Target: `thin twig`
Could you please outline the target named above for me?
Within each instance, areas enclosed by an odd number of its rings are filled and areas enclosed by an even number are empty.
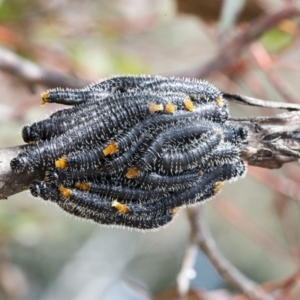
[[[251,106],[261,107],[270,108],[285,109],[291,111],[298,110],[299,112],[300,108],[300,104],[288,103],[277,102],[271,101],[267,101],[255,98],[242,95],[239,94],[223,93],[223,96],[226,100],[238,103],[239,104]]]
[[[191,278],[191,272],[194,272],[193,268],[195,263],[197,252],[197,245],[194,241],[192,237],[191,237],[189,242],[187,246],[183,257],[180,271],[177,276],[177,280],[178,292],[181,300],[185,299],[188,292]]]
[[[255,283],[245,276],[234,266],[220,253],[210,232],[205,222],[204,218],[202,214],[202,207],[200,206],[188,208],[188,212],[191,225],[192,232],[193,238],[200,248],[205,254],[210,261],[224,280],[233,285],[237,288],[243,293],[247,295],[250,299],[254,300],[269,300],[273,298],[269,295],[265,294]]]
[[[80,88],[86,86],[89,82],[75,77],[62,74],[48,69],[40,66],[34,63],[22,58],[11,51],[0,46],[0,70],[4,71],[18,78],[26,83],[31,85],[40,84],[49,87],[61,87]]]

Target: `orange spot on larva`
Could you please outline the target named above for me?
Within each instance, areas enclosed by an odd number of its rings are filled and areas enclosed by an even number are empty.
[[[222,106],[223,108],[223,100],[222,96],[219,96],[216,101],[217,106],[221,108]]]
[[[158,111],[163,111],[163,105],[161,104],[156,104],[151,102],[150,104],[149,102],[149,111],[150,113],[154,113]]]
[[[214,186],[214,195],[218,194],[224,185],[224,183],[222,182],[216,182]]]
[[[49,93],[48,92],[44,92],[41,94],[42,100],[40,104],[42,106],[44,106],[47,102],[48,97],[49,99]]]
[[[175,108],[173,104],[170,102],[168,102],[165,106],[165,111],[172,114],[175,112]]]
[[[125,176],[130,179],[137,176],[138,174],[139,176],[140,171],[135,167],[131,167],[128,171]]]
[[[57,168],[64,169],[68,166],[67,165],[66,157],[63,157],[55,161],[55,167]]]
[[[171,214],[174,215],[179,211],[180,207],[176,207],[172,209],[171,210]]]
[[[189,111],[193,111],[194,109],[194,105],[190,98],[186,98],[184,101],[184,105],[187,110]]]
[[[76,182],[75,185],[76,188],[82,191],[88,191],[90,188],[90,184],[87,182]]]
[[[61,185],[61,186],[58,187],[58,189],[60,193],[63,197],[68,198],[71,196],[72,192],[70,189],[68,189]]]
[[[103,149],[103,154],[106,156],[116,153],[119,151],[117,144],[113,141],[112,142],[111,141],[105,149]]]
[[[111,204],[111,206],[116,208],[117,209],[119,213],[124,214],[128,213],[129,209],[127,205],[121,203],[116,200],[113,200]]]

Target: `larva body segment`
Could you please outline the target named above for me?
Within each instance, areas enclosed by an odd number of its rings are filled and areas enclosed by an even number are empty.
[[[108,91],[98,89],[96,92],[86,88],[81,89],[59,88],[55,88],[53,89],[49,89],[48,91],[41,94],[42,100],[42,105],[46,103],[57,103],[67,105],[76,105],[90,101],[101,101],[106,98],[112,95],[112,93]]]
[[[146,86],[156,81],[162,81],[167,79],[167,77],[159,76],[151,76],[147,75],[137,76],[133,75],[131,76],[114,76],[104,80],[98,81],[100,82],[93,83],[88,86],[89,89],[96,90],[100,89],[101,90],[106,90],[112,92],[118,92],[122,93],[139,90],[143,89],[144,91]]]
[[[95,84],[94,86],[103,88],[109,91],[111,86],[114,86],[116,82],[121,88],[122,91],[128,91],[128,86],[130,90],[140,91],[148,90],[152,92],[172,92],[181,93],[185,94],[189,96],[198,103],[204,103],[213,102],[217,101],[218,97],[221,96],[221,92],[212,85],[205,81],[200,80],[196,80],[175,78],[170,78],[158,76],[151,77],[147,76],[142,76],[138,78],[129,76],[120,76],[100,82],[100,84]]]
[[[70,129],[68,132],[61,135],[48,141],[38,142],[31,147],[22,158],[18,156],[11,166],[13,170],[28,170],[32,172],[35,168],[52,166],[52,162],[64,155],[66,155],[72,151],[81,149],[83,147],[92,147],[93,143],[99,143],[106,140],[112,136],[122,128],[126,128],[135,124],[141,119],[152,113],[149,108],[149,104],[135,96],[135,107],[125,107],[121,110],[121,106],[113,110],[111,115],[106,120],[93,120],[81,126]]]
[[[138,188],[132,188],[121,186],[117,186],[100,183],[87,182],[82,183],[87,185],[87,189],[89,193],[96,194],[101,194],[112,199],[116,199],[120,200],[125,203],[129,201],[138,201],[142,202],[153,199],[152,200],[170,196],[169,192],[164,191],[154,190],[145,190]],[[78,186],[79,188],[81,184],[79,182]]]
[[[138,77],[134,76],[118,76],[92,84],[82,89],[65,89],[59,88],[51,89],[42,94],[43,101],[51,103],[52,102],[68,105],[72,105],[84,103],[91,101],[100,101],[113,94],[119,94],[134,91],[169,92],[183,93],[189,96],[198,103],[216,102],[222,94],[220,91],[206,81],[163,77],[159,76],[149,77],[151,76],[142,76]]]
[[[174,126],[169,130],[165,130],[155,137],[155,139],[151,139],[150,143],[146,144],[145,152],[140,155],[139,159],[135,162],[135,166],[141,171],[146,170],[150,170],[155,163],[157,158],[160,157],[160,154],[164,145],[168,143],[170,144],[174,141],[180,142],[184,142],[189,139],[194,137],[197,138],[201,138],[207,131],[214,130],[218,130],[218,126],[215,126],[215,124],[207,121],[199,123],[197,122],[188,123],[187,125],[182,124],[179,128]],[[218,141],[215,146],[221,141],[222,135],[220,130],[215,136]]]
[[[189,205],[205,200],[209,199],[216,194],[216,183],[232,179],[243,175],[245,171],[245,165],[240,161],[230,164],[225,164],[216,168],[212,169],[208,172],[203,175],[196,185],[190,188],[178,193],[176,193],[167,198],[163,201],[151,201],[140,205],[128,204],[127,205],[130,213],[135,214],[141,214],[148,213],[158,214],[164,211],[170,210],[183,205]]]
[[[192,170],[198,168],[201,163],[204,159],[210,160],[210,155],[215,148],[219,145],[222,139],[221,133],[213,130],[206,133],[204,137],[199,140],[191,145],[190,149],[179,150],[169,151],[163,154],[159,168],[160,172],[168,172],[172,174],[177,174],[187,170]]]
[[[89,219],[104,225],[119,225],[127,227],[132,227],[147,230],[163,226],[172,220],[173,216],[172,212],[166,212],[161,214],[156,217],[128,215],[119,213],[111,206],[111,202],[103,197],[96,195],[84,193],[80,191],[72,190],[69,197],[65,197],[59,192],[59,188],[44,182],[33,182],[30,187],[30,191],[34,196],[38,196],[46,200],[50,200],[58,204],[61,208],[70,213],[79,217]]]
[[[150,173],[146,172],[140,174],[136,177],[128,180],[134,185],[138,184],[137,185],[145,189],[151,190],[151,189],[163,191],[176,192],[189,188],[196,184],[200,178],[199,172],[195,172],[193,173],[184,174],[176,175],[163,175],[151,172]]]
[[[23,129],[22,135],[25,142],[29,142],[41,140],[47,140],[64,133],[70,129],[68,128],[73,128],[77,126],[83,125],[92,119],[103,118],[108,114],[110,114],[113,109],[117,110],[118,101],[119,99],[115,97],[108,97],[107,100],[110,103],[104,109],[99,102],[94,103],[87,108],[75,111],[75,108],[66,110],[64,111],[66,115],[60,114],[60,117],[55,117],[39,122],[37,122],[30,126],[25,126]],[[197,108],[196,109],[199,119],[201,118],[214,121],[223,122],[227,119],[228,113],[226,109],[220,109],[214,104],[207,104]],[[153,95],[153,97],[147,94],[148,100],[159,101],[164,105],[169,100],[173,102],[182,110],[184,95],[167,94],[167,100],[164,100],[164,98]],[[130,106],[131,104],[130,100],[124,99]]]

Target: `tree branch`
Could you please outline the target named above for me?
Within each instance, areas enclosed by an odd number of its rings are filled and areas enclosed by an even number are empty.
[[[205,222],[204,218],[202,214],[202,206],[195,207],[189,207],[188,212],[192,233],[192,241],[198,244],[198,245],[216,269],[222,278],[237,288],[243,293],[247,295],[250,299],[255,300],[271,300],[272,297],[264,293],[263,290],[252,281],[246,277],[220,253],[210,232]]]
[[[29,188],[30,183],[34,180],[42,180],[44,175],[43,169],[36,172],[27,174],[28,173],[17,174],[13,173],[10,167],[10,161],[26,148],[26,146],[16,146],[18,147],[4,148],[0,149],[0,199],[7,199],[10,195],[16,194]]]
[[[230,124],[239,124],[247,128],[249,133],[249,136],[246,144],[242,145],[240,155],[243,160],[247,161],[249,165],[271,169],[280,168],[284,164],[290,162],[299,161],[300,155],[300,111],[294,111],[267,117],[256,117],[232,118],[227,122]]]
[[[85,86],[90,82],[74,77],[55,72],[24,59],[12,52],[7,49],[0,47],[0,70],[4,71],[20,79],[26,83],[32,85],[37,84],[41,84],[51,88],[52,87],[61,87],[80,88]]]
[[[271,101],[267,101],[247,96],[237,94],[223,93],[223,97],[227,100],[233,102],[244,105],[252,106],[269,108],[286,109],[290,111],[296,110],[300,110],[300,104],[288,103],[277,102]]]
[[[228,124],[241,125],[247,128],[249,136],[246,142],[242,145],[240,154],[241,158],[251,165],[271,169],[280,168],[284,163],[299,161],[300,157],[300,111],[292,111],[268,117],[252,117],[232,118],[227,121]],[[6,198],[12,195],[22,191],[28,188],[31,181],[43,178],[43,170],[32,174],[13,174],[10,168],[10,160],[18,154],[25,146],[20,146],[16,147],[0,149],[0,199]],[[278,103],[276,108],[296,109],[296,104]],[[255,101],[259,101],[259,106],[267,107],[276,102],[271,102],[255,99]],[[246,101],[253,98],[238,96]],[[253,103],[250,105],[257,105]]]

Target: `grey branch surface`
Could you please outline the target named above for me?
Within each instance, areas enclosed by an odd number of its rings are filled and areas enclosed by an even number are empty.
[[[284,163],[300,161],[300,105],[284,103],[276,103],[276,107],[287,109],[292,111],[287,112],[268,117],[254,117],[232,118],[227,122],[232,124],[245,126],[248,129],[249,135],[247,142],[242,145],[240,157],[250,165],[271,169],[280,168]],[[33,180],[39,180],[43,179],[43,170],[33,173],[14,174],[10,168],[10,163],[11,159],[18,155],[24,146],[8,148],[0,149],[0,199],[5,199],[12,195],[27,189]],[[274,102],[265,101],[238,95],[227,95],[225,98],[230,101],[231,98],[238,99],[246,105],[252,105],[264,107],[274,107]],[[255,105],[254,101],[258,101]]]

